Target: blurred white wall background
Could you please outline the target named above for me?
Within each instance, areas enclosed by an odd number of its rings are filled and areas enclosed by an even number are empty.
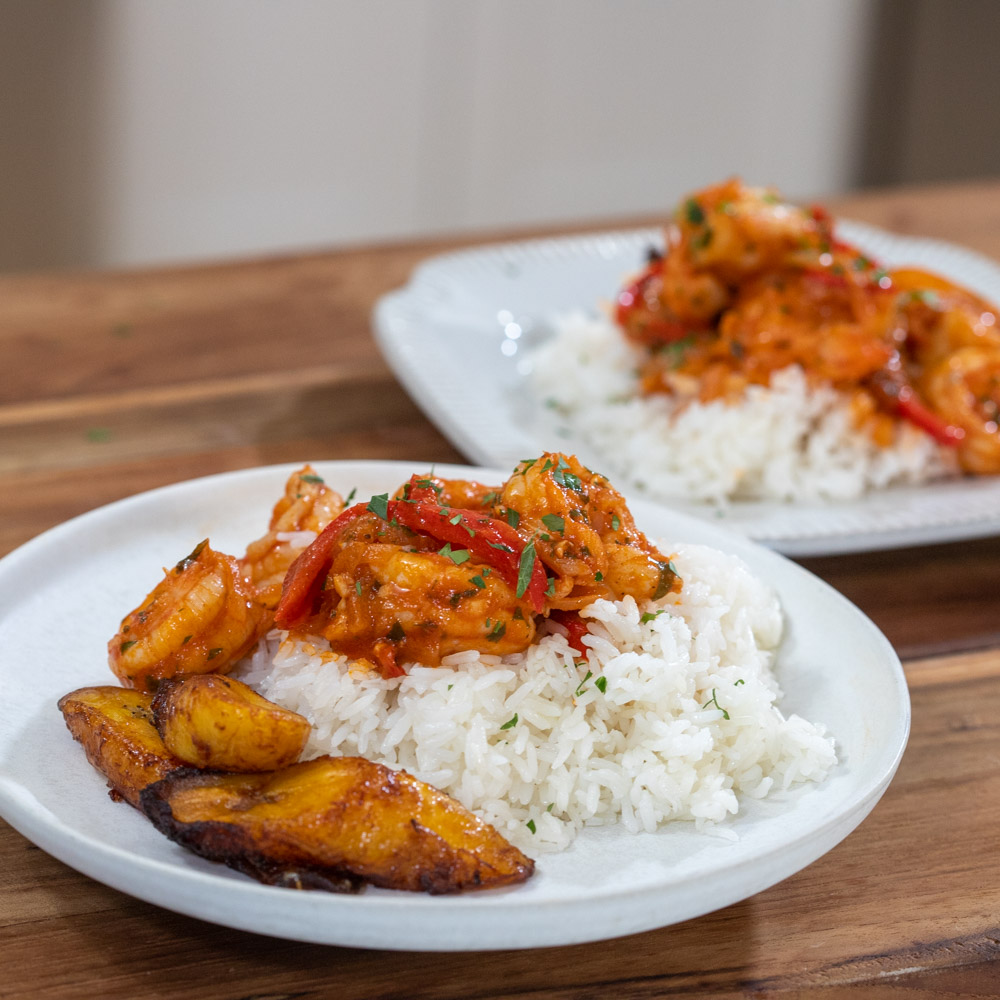
[[[0,0],[0,268],[128,266],[262,253],[568,220],[585,221],[665,211],[684,191],[735,173],[801,198],[837,193],[857,184],[875,5],[862,0]]]

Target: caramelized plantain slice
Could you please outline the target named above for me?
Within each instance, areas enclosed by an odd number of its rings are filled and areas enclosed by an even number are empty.
[[[276,770],[294,763],[302,753],[311,728],[308,720],[267,700],[241,681],[217,674],[197,674],[161,680],[152,701],[153,721],[168,750],[186,763],[195,767],[244,772]]]
[[[81,743],[91,764],[106,776],[113,797],[123,799],[139,809],[139,793],[147,785],[163,778],[184,765],[168,751],[154,725],[151,709],[151,696],[143,692],[112,686],[96,686],[78,689],[63,696],[58,702],[58,706],[73,737]]]
[[[385,888],[443,893],[504,886],[524,881],[532,874],[535,864],[490,827],[449,796],[407,774],[361,758],[325,756],[268,774],[206,774],[183,769],[146,788],[141,797],[143,810],[161,832],[196,853],[266,881],[261,872],[306,873],[301,885],[312,888],[308,875],[364,881]]]

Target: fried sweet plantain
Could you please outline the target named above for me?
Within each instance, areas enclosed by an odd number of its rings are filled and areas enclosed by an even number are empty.
[[[242,772],[271,771],[293,764],[302,753],[311,728],[307,719],[267,700],[241,681],[217,674],[197,674],[161,680],[152,701],[153,721],[168,750],[187,764],[197,767]]]
[[[287,873],[298,873],[302,887],[315,887],[322,878],[358,880],[385,888],[442,893],[504,886],[524,881],[532,874],[535,864],[492,828],[445,794],[407,774],[361,758],[325,756],[270,773],[236,775],[178,771],[146,788],[141,797],[143,810],[160,831],[197,854],[269,882],[268,873],[284,873],[284,884],[296,884]]]
[[[177,769],[183,767],[183,763],[168,751],[154,725],[151,709],[151,696],[143,692],[112,686],[96,686],[78,689],[63,696],[58,702],[58,706],[73,737],[81,743],[91,764],[107,777],[112,797],[123,799],[139,809],[139,793],[147,785],[165,777]]]

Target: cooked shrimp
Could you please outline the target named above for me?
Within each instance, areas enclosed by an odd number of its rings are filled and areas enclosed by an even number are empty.
[[[735,178],[708,188],[685,199],[675,213],[676,233],[667,260],[676,248],[695,271],[712,273],[731,287],[754,274],[812,260],[823,252],[829,252],[834,242],[830,220],[826,215],[784,202],[773,189],[748,186]]]
[[[943,357],[926,371],[918,384],[934,411],[943,419],[965,432],[957,446],[959,464],[966,471],[979,474],[1000,474],[1000,348],[986,344],[978,346],[964,346]]]
[[[540,560],[556,574],[549,606],[561,610],[579,609],[599,597],[618,599],[628,594],[639,600],[658,599],[680,589],[681,582],[668,558],[659,553],[638,530],[622,496],[608,482],[606,478],[585,468],[575,457],[548,452],[538,459],[520,463],[505,485],[500,497],[503,506],[517,515],[519,529],[533,535]]]
[[[271,609],[276,607],[280,598],[282,582],[289,568],[296,557],[323,528],[340,514],[344,507],[344,502],[340,495],[324,483],[311,466],[307,465],[292,474],[286,484],[284,496],[275,504],[267,533],[249,545],[241,562],[242,572],[257,589],[259,600]]]
[[[448,653],[471,650],[498,655],[524,650],[535,636],[534,614],[527,600],[516,598],[514,591],[493,568],[468,560],[456,564],[452,557],[435,551],[408,551],[402,546],[380,543],[353,543],[343,548],[334,558],[329,579],[332,584],[327,621],[319,630],[337,651],[376,662],[387,677],[401,672],[403,663],[414,662],[436,667]]]
[[[242,575],[236,559],[212,550],[206,540],[173,568],[136,609],[129,613],[108,645],[110,666],[124,686],[154,689],[159,679],[177,674],[226,672],[239,658],[246,654],[270,625],[271,615],[257,599],[255,589]]]

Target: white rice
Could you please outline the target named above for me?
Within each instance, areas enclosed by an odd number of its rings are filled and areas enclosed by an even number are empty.
[[[656,497],[720,503],[730,500],[848,500],[890,485],[918,484],[955,473],[954,455],[912,424],[899,421],[896,439],[890,447],[879,447],[868,434],[854,428],[849,400],[833,389],[810,386],[797,366],[775,373],[769,387],[750,386],[741,404],[683,402],[666,395],[639,396],[636,375],[642,357],[608,318],[575,314],[556,321],[554,336],[532,355],[531,388],[555,416],[556,432],[587,444],[600,457],[602,473]]]
[[[386,680],[315,643],[295,643],[277,631],[266,639],[241,674],[265,696],[309,718],[314,728],[306,754],[357,754],[405,770],[451,794],[530,854],[564,849],[583,826],[619,823],[632,832],[652,831],[668,821],[684,820],[731,835],[721,823],[739,812],[741,797],[760,798],[800,783],[821,781],[836,763],[834,744],[821,726],[778,710],[780,691],[772,667],[784,624],[774,591],[755,578],[741,560],[699,545],[666,546],[685,581],[682,594],[638,606],[633,599],[596,602],[583,612],[590,621],[586,660],[574,653],[561,633],[548,634],[524,653],[501,658],[470,652],[453,655],[439,668],[412,666],[404,677]]]

